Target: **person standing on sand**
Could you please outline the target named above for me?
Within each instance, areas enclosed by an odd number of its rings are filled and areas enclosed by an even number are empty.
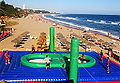
[[[32,49],[31,54],[36,53],[35,48],[32,44]]]
[[[107,72],[108,74],[110,70],[109,69],[109,65],[110,61],[109,57],[107,57],[108,61],[107,59]]]
[[[6,63],[10,64],[10,60],[7,49],[5,55],[5,64],[8,64]]]
[[[69,48],[70,47],[66,46],[66,53],[69,53]]]
[[[100,55],[100,59],[103,64],[103,53],[101,49]]]

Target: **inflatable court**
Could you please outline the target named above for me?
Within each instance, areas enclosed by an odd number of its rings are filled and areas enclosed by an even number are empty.
[[[15,82],[21,83],[19,82],[32,83],[30,82],[37,83],[107,83],[105,82],[114,83],[120,83],[120,65],[115,64],[113,61],[110,61],[110,73],[107,73],[107,59],[105,58],[103,58],[103,64],[100,60],[99,54],[95,52],[79,52],[79,40],[77,39],[72,39],[71,42],[71,49],[70,53],[60,52],[55,52],[54,49],[54,29],[52,26],[50,29],[50,52],[43,53],[42,51],[38,51],[34,54],[29,54],[32,52],[28,51],[9,51],[8,53],[10,56],[10,64],[5,64],[5,52],[1,53],[3,52],[0,53],[1,58],[0,59],[0,81],[3,80],[7,81],[8,82],[17,83]],[[46,55],[48,55],[50,59],[51,57],[50,64],[51,68],[48,68],[46,71],[46,63],[45,59]],[[86,58],[86,63],[81,62],[79,59],[83,54]]]
[[[13,56],[11,60],[11,64],[9,64],[5,65],[4,52],[0,59],[0,80],[6,80],[6,81],[14,83],[18,82],[36,82],[47,83],[51,82],[51,83],[63,81],[68,81],[69,79],[69,72],[70,72],[68,68],[70,64],[69,65],[69,61],[67,62],[65,61],[66,65],[66,68],[61,66],[62,67],[57,67],[49,69],[48,67],[47,71],[45,68],[34,68],[22,65],[21,61],[21,57],[23,57],[25,55],[29,55],[30,53],[31,52],[21,51],[9,51],[9,55]],[[77,77],[77,82],[84,83],[84,82],[87,83],[103,83],[104,80],[104,82],[119,83],[120,81],[120,66],[117,65],[111,61],[110,62],[110,73],[107,73],[107,69],[106,65],[107,63],[107,59],[105,58],[103,58],[103,64],[99,59],[99,55],[97,53],[93,52],[81,52],[78,54],[84,54],[90,56],[96,60],[96,64],[94,66],[90,67],[82,67],[78,68]],[[67,53],[61,52],[55,52],[54,51],[54,55],[58,56],[62,56],[66,59],[68,57],[64,57],[64,55]],[[50,54],[52,55],[53,53],[45,53],[49,55]],[[38,52],[36,53],[40,54],[43,52]],[[63,64],[65,63],[63,62],[62,62]]]

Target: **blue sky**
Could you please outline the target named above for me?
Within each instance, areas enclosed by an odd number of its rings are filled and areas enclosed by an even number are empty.
[[[38,9],[44,9],[49,11],[53,11],[63,13],[75,13],[79,14],[77,13],[82,14],[113,14],[120,15],[120,0],[5,0],[6,2],[15,6],[23,8],[21,7],[23,6],[21,5],[26,4],[27,8]]]

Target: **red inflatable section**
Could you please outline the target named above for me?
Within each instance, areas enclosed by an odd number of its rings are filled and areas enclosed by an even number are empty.
[[[120,66],[120,64],[117,63],[112,60],[109,60],[112,62],[119,66]],[[108,58],[104,56],[106,59]]]
[[[90,82],[77,82],[80,83],[120,83],[120,81],[92,81]]]
[[[3,53],[4,52],[0,51],[0,59],[1,57]]]
[[[68,82],[23,82],[26,83],[70,83]]]
[[[91,81],[91,82],[78,82],[78,83],[120,83],[120,81]],[[69,82],[25,82],[25,83],[69,83]],[[70,82],[70,83],[72,83]]]

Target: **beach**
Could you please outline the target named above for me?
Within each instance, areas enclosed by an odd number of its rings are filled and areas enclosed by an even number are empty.
[[[33,44],[37,50],[37,47],[36,42],[39,40],[36,38],[39,38],[40,34],[41,33],[43,32],[47,34],[47,36],[49,35],[49,31],[50,27],[54,27],[55,29],[55,51],[65,51],[67,50],[63,48],[58,40],[60,40],[60,35],[61,33],[64,37],[64,38],[66,41],[63,40],[63,42],[65,42],[70,49],[71,38],[75,38],[79,39],[82,45],[85,45],[90,48],[88,49],[84,49],[83,47],[79,46],[79,51],[82,52],[88,51],[89,52],[97,52],[97,53],[101,51],[102,49],[105,57],[109,56],[107,55],[108,51],[101,48],[100,45],[97,45],[98,41],[94,42],[89,41],[89,39],[99,40],[103,40],[104,41],[99,41],[99,43],[111,42],[112,42],[111,47],[114,51],[119,51],[119,53],[115,53],[119,56],[120,56],[120,40],[117,40],[107,36],[96,33],[91,32],[87,32],[83,30],[74,29],[72,28],[61,25],[53,25],[53,22],[49,21],[48,20],[43,18],[39,15],[33,14],[35,15],[28,15],[28,16],[24,18],[14,19],[10,19],[17,22],[20,23],[14,26],[10,26],[9,28],[14,28],[15,30],[16,31],[11,34],[13,35],[5,39],[0,42],[0,50],[4,50],[17,51],[30,51]],[[28,38],[27,41],[23,42],[25,43],[21,45],[24,47],[19,47],[15,48],[14,46],[15,44],[14,42],[10,42],[13,40],[19,36],[21,36],[19,35],[25,32],[31,32],[29,33],[30,37],[36,37],[32,39],[30,38]],[[93,36],[90,38],[88,37]],[[115,61],[114,58],[113,60]],[[68,45],[67,43],[68,41]],[[109,43],[105,43],[107,44]],[[118,61],[117,62],[118,64]]]

